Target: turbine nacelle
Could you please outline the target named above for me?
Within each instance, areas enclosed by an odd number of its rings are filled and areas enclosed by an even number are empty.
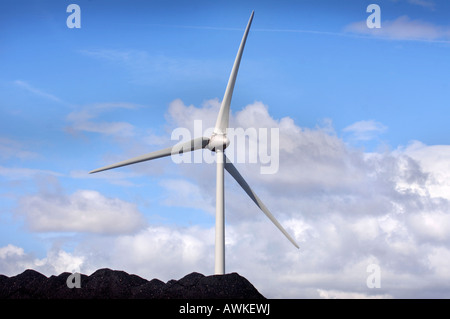
[[[210,139],[208,144],[205,147],[213,152],[216,152],[216,150],[221,150],[221,151],[225,150],[225,148],[229,146],[230,142],[230,141],[225,134],[213,134]]]

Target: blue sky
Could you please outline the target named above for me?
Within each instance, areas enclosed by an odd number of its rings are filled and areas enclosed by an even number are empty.
[[[447,187],[450,132],[447,113],[449,97],[450,2],[434,0],[324,1],[40,1],[4,1],[0,2],[0,273],[16,274],[31,266],[50,274],[76,266],[86,273],[100,267],[120,268],[143,275],[171,279],[195,271],[208,272],[213,262],[201,263],[214,243],[202,246],[201,240],[209,241],[214,223],[214,192],[210,182],[201,178],[214,175],[214,167],[179,165],[162,160],[95,176],[86,174],[92,169],[170,145],[170,131],[200,118],[213,119],[214,109],[222,97],[242,34],[252,10],[256,11],[242,61],[231,106],[234,122],[245,126],[253,120],[241,121],[252,108],[262,112],[263,121],[280,127],[282,137],[291,137],[298,147],[291,151],[304,166],[300,168],[287,156],[274,180],[256,175],[255,165],[248,167],[249,183],[266,196],[268,203],[303,245],[321,251],[303,272],[320,269],[317,282],[311,282],[311,290],[292,287],[291,294],[282,291],[270,292],[257,275],[251,278],[271,296],[291,297],[358,296],[374,295],[374,291],[359,291],[351,276],[327,286],[327,270],[333,255],[323,242],[333,241],[332,227],[348,228],[361,235],[360,227],[376,224],[384,239],[403,238],[401,242],[367,252],[357,249],[360,259],[337,266],[344,274],[368,260],[380,263],[411,239],[428,254],[433,284],[450,265],[433,257],[449,254],[449,236],[434,238],[436,223],[449,227]],[[230,269],[250,277],[255,264],[237,262],[251,249],[239,243],[238,230],[252,229],[254,238],[267,226],[276,238],[276,228],[262,218],[258,226],[249,226],[250,212],[241,222],[238,212],[248,209],[260,216],[230,178],[230,200],[229,233]],[[162,259],[160,268],[142,270],[153,255],[123,257],[119,252],[125,243],[144,250],[141,243],[154,237],[164,244],[169,237],[181,239],[170,243],[174,254],[189,257],[171,273]],[[273,247],[291,257],[292,252],[282,239],[275,246],[266,240],[255,256],[275,254],[271,263],[260,274],[275,274],[277,266],[303,278],[293,270],[299,255],[280,266]],[[66,7],[73,2],[81,7],[81,29],[68,29]],[[368,4],[377,3],[381,9],[381,30],[367,29]],[[385,289],[379,296],[417,296],[421,288],[409,292]],[[365,208],[353,220],[345,213],[360,205]],[[328,229],[318,225],[323,218],[334,222]],[[399,270],[390,264],[385,266],[386,273],[397,274]],[[407,274],[413,278],[419,274],[422,264]],[[410,218],[395,214],[412,209]],[[403,255],[412,259],[415,255],[406,249]],[[288,210],[298,206],[302,215]],[[283,192],[288,184],[295,192]],[[318,153],[319,161],[307,156]]]

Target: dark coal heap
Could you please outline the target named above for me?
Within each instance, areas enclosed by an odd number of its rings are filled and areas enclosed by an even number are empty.
[[[69,288],[66,282],[76,283],[74,275],[70,273],[63,273],[57,276],[47,277],[35,270],[27,270],[17,276],[9,277],[0,275],[0,299],[265,299],[254,286],[245,278],[236,273],[207,276],[194,272],[178,280],[171,280],[165,283],[157,279],[147,280],[135,275],[120,271],[108,269],[99,269],[91,275],[79,275],[80,288]]]

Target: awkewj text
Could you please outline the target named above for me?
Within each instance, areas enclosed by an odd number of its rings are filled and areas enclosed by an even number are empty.
[[[246,129],[240,128],[227,128],[227,136],[233,146],[226,149],[226,155],[231,162],[236,163],[260,163],[260,174],[274,174],[278,172],[279,166],[279,128],[255,128],[251,127]],[[188,128],[179,127],[174,129],[171,135],[171,139],[181,143],[189,141],[195,137],[206,136],[210,136],[215,128],[209,128],[203,131],[202,120],[194,120],[194,130],[193,134]],[[171,154],[172,160],[176,163],[214,163],[216,157],[213,152],[186,152],[179,154]]]

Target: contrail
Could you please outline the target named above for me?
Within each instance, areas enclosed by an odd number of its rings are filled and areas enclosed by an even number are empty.
[[[278,29],[256,28],[251,31],[256,32],[269,32],[290,33],[294,33],[311,34],[328,36],[341,37],[353,38],[358,39],[367,39],[389,41],[408,41],[428,43],[438,43],[449,44],[450,42],[449,40],[442,40],[419,38],[397,38],[393,37],[376,35],[364,34],[360,34],[348,32],[341,32],[323,31],[303,29]],[[176,28],[193,29],[208,30],[231,31],[242,31],[242,28],[226,27],[205,26],[183,25],[152,24],[151,25],[155,26]]]

